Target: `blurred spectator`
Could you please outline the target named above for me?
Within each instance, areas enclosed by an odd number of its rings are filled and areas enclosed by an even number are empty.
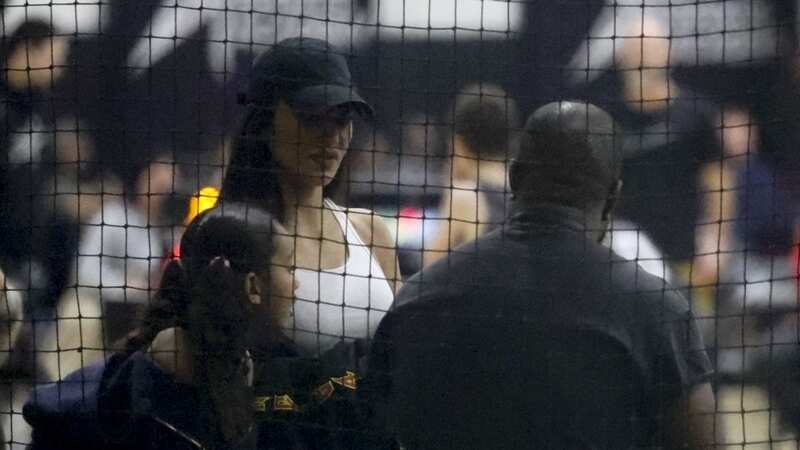
[[[160,266],[171,247],[170,224],[162,220],[165,213],[162,206],[173,192],[176,176],[174,163],[163,156],[154,160],[139,176],[136,192],[127,195],[112,181],[104,183],[102,209],[82,226],[76,266],[72,271],[70,286],[60,298],[55,317],[57,323],[44,322],[37,331],[36,343],[40,361],[51,377],[57,378],[101,358],[110,344],[123,337],[132,329],[137,315],[145,309],[151,296],[151,289],[157,285]]]
[[[171,161],[157,158],[140,174],[136,191],[132,196],[114,196],[112,191],[106,193],[111,195],[94,217],[84,224],[78,253],[77,286],[95,286],[103,288],[102,296],[105,301],[143,303],[149,298],[149,289],[155,285],[152,278],[164,253],[166,239],[161,234],[169,224],[161,220],[164,214],[162,206],[173,191],[175,170]]]
[[[606,109],[619,121],[622,129],[614,132],[623,139],[623,177],[625,181],[625,190],[618,206],[618,215],[635,223],[648,233],[669,260],[688,260],[694,253],[694,224],[698,207],[696,174],[701,161],[708,159],[713,147],[712,135],[708,126],[713,110],[711,104],[684,86],[678,84],[670,74],[670,42],[667,32],[658,20],[645,18],[627,26],[615,41],[615,71],[610,71],[586,87],[586,91],[579,94]]]
[[[761,324],[773,308],[782,309],[795,307],[797,299],[796,274],[791,260],[792,224],[791,207],[779,181],[761,156],[760,127],[749,110],[741,106],[727,105],[715,120],[721,152],[720,159],[704,165],[699,177],[703,195],[703,209],[699,212],[696,240],[696,253],[691,273],[693,286],[712,286],[716,288],[716,298],[713,306],[714,318],[702,322],[718,371],[723,374],[739,376],[752,369],[753,361],[766,358],[778,347],[796,342],[795,326],[784,320],[780,322],[782,329]]]
[[[31,20],[22,24],[4,43],[3,53],[5,65],[5,85],[8,95],[31,96],[45,92],[50,91],[63,72],[68,43],[68,39],[58,36],[56,32],[46,21]],[[14,104],[13,106],[24,106],[24,104]],[[34,100],[43,100],[39,98]]]
[[[0,369],[6,369],[11,353],[16,350],[14,346],[22,326],[23,312],[23,294],[0,270]],[[9,385],[0,387],[0,438],[0,449],[6,448],[7,439],[17,423],[12,423],[15,418],[13,414],[14,406],[20,406],[19,401],[13,402],[14,397],[23,398],[27,396],[27,386],[23,383],[16,383],[12,379]],[[16,432],[14,437],[20,437],[23,433]],[[0,380],[0,385],[4,385],[8,380]],[[3,374],[8,377],[8,372],[4,370]],[[9,396],[8,391],[13,391]]]
[[[62,118],[56,105],[54,90],[62,78],[66,64],[69,40],[58,36],[47,22],[32,20],[22,24],[12,35],[3,41],[1,62],[5,75],[0,82],[3,97],[1,114],[3,131],[0,135],[0,202],[3,219],[0,223],[0,262],[6,270],[5,289],[9,309],[5,311],[18,321],[25,313],[36,320],[51,309],[67,281],[69,267],[76,251],[78,218],[86,219],[95,206],[88,195],[78,201],[80,191],[92,190],[86,179],[87,163],[93,156],[92,143],[85,132],[79,132],[76,118]],[[12,413],[2,418],[2,428],[9,432],[6,436],[16,442],[26,442],[29,437],[29,426],[20,420],[21,399],[27,396],[31,381],[25,378],[37,369],[28,365],[31,361],[31,327],[12,320],[7,329],[3,324],[2,360],[8,377],[0,390],[0,409]]]
[[[700,321],[706,334],[708,346],[718,372],[722,376],[740,376],[753,370],[755,364],[766,362],[772,357],[792,351],[798,347],[798,314],[787,314],[797,310],[798,287],[796,274],[788,258],[772,256],[750,251],[734,252],[728,260],[726,273],[720,275],[718,300],[713,316]]]
[[[59,118],[58,127],[55,137],[55,169],[52,179],[47,180],[41,195],[42,202],[47,202],[47,208],[54,210],[57,215],[72,224],[84,223],[98,212],[101,202],[103,175],[97,169],[95,143],[92,134],[78,129],[78,121],[76,117],[66,116]],[[45,206],[39,208],[46,211]]]
[[[0,178],[4,221],[0,225],[0,257],[9,273],[18,283],[20,288],[29,289],[30,300],[25,307],[51,304],[66,282],[69,255],[73,253],[76,237],[70,219],[57,209],[57,200],[54,196],[62,158],[59,154],[56,134],[58,119],[52,100],[52,89],[61,77],[66,59],[68,44],[66,38],[56,36],[55,31],[46,22],[30,21],[20,26],[11,37],[4,41],[2,61],[6,75],[4,79],[3,124],[5,128],[0,138]]]
[[[715,283],[721,275],[729,271],[728,265],[731,259],[740,257],[739,253],[749,250],[766,255],[789,254],[792,238],[792,212],[788,199],[772,169],[760,156],[760,129],[751,113],[743,107],[727,106],[716,119],[715,126],[719,127],[719,146],[721,150],[720,160],[707,163],[701,169],[699,182],[703,196],[702,208],[697,219],[696,254],[692,271],[693,285],[705,285]]]
[[[432,242],[426,246],[423,265],[428,265],[446,255],[450,250],[474,239],[504,222],[509,201],[506,185],[506,163],[517,118],[516,102],[501,88],[492,84],[478,83],[466,87],[458,93],[453,110],[453,149],[450,171],[447,182],[449,186],[443,194],[439,210],[440,225]]]
[[[12,347],[20,330],[23,316],[23,297],[19,289],[0,270],[0,367],[5,366],[9,358],[10,353],[13,349]]]

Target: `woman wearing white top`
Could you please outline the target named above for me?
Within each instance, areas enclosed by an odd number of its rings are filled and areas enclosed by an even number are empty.
[[[292,315],[284,325],[286,334],[292,337],[303,353],[313,356],[328,350],[340,341],[371,337],[381,319],[392,304],[400,279],[395,242],[382,220],[370,211],[340,208],[326,196],[326,187],[334,180],[352,139],[354,115],[371,116],[372,108],[355,92],[345,58],[336,49],[324,41],[308,38],[293,38],[279,42],[257,61],[250,80],[250,88],[243,100],[247,107],[247,114],[232,152],[230,163],[222,188],[221,199],[255,203],[266,208],[282,221],[295,245],[295,276],[300,287],[297,291]]]

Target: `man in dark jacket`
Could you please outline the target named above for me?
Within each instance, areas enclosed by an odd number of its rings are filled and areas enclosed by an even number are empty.
[[[505,227],[465,245],[408,280],[396,301],[394,310],[382,321],[372,347],[369,374],[383,417],[407,449],[526,449],[623,448],[640,447],[697,448],[713,443],[713,394],[709,385],[710,364],[687,302],[664,282],[600,245],[621,186],[616,131],[612,118],[597,107],[582,103],[560,102],[541,107],[528,119],[520,145],[509,171],[514,207]]]

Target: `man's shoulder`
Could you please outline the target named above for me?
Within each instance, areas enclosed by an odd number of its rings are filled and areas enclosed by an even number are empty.
[[[475,240],[459,246],[449,251],[447,255],[427,266],[405,281],[394,303],[395,308],[411,303],[430,303],[452,297],[470,295],[481,283],[496,277],[500,277],[502,266],[506,260],[514,256],[508,248],[511,244],[504,241],[498,231],[489,233]]]
[[[431,303],[442,294],[448,284],[447,280],[451,278],[449,270],[454,266],[448,265],[440,265],[441,261],[450,260],[449,254],[447,257],[429,266],[425,267],[408,279],[404,281],[403,286],[398,293],[393,304],[392,308],[394,312],[402,311],[425,302]]]
[[[673,310],[684,312],[689,309],[686,301],[680,291],[663,278],[653,274],[643,267],[636,260],[629,260],[618,255],[612,251],[609,262],[612,284],[611,289],[615,292],[623,294],[634,294],[641,299],[647,301],[659,302]]]
[[[636,261],[627,259],[620,256],[607,246],[592,242],[581,243],[577,246],[569,241],[555,240],[547,245],[557,245],[561,243],[570,248],[563,251],[567,258],[554,260],[551,267],[543,267],[554,277],[552,281],[560,281],[565,289],[578,289],[574,292],[591,292],[595,303],[599,301],[622,313],[616,318],[630,317],[634,320],[644,323],[682,318],[686,318],[690,311],[689,305],[681,291],[662,278],[649,272]]]
[[[646,271],[634,261],[618,258],[610,266],[610,282],[606,299],[616,312],[615,320],[627,329],[637,335],[641,334],[653,336],[660,335],[680,323],[691,324],[694,320],[694,313],[681,288],[672,285],[663,279]]]

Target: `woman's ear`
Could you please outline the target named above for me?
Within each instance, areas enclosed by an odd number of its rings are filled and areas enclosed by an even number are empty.
[[[257,305],[262,303],[261,289],[259,284],[259,280],[254,272],[249,272],[245,277],[245,284],[244,288],[249,300],[251,304]]]

